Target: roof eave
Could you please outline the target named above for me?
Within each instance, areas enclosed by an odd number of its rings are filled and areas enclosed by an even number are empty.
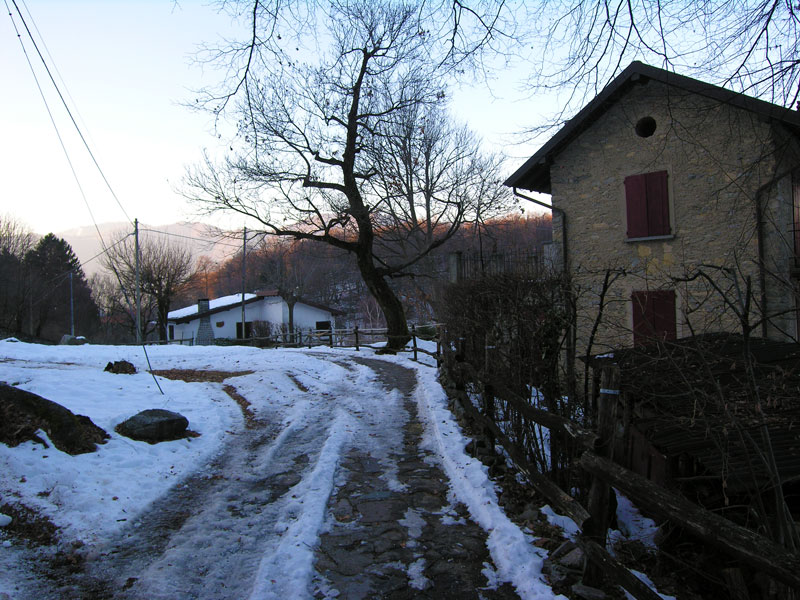
[[[659,81],[715,100],[719,102],[754,112],[784,124],[796,130],[800,130],[800,113],[768,102],[681,75],[634,61],[581,110],[572,118],[529,159],[504,182],[505,186],[550,194],[551,190],[550,165],[555,157],[563,148],[592,124],[597,117],[631,85],[649,80]]]

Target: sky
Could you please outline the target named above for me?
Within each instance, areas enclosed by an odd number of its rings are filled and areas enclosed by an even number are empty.
[[[207,346],[152,346],[147,360],[140,348],[119,346],[45,346],[8,339],[0,341],[4,377],[16,386],[59,403],[78,414],[86,415],[112,436],[94,452],[72,456],[30,441],[13,448],[0,443],[0,497],[16,498],[51,519],[60,529],[62,548],[72,548],[91,565],[117,535],[148,530],[148,520],[141,517],[149,505],[194,472],[222,482],[196,503],[181,529],[160,552],[148,557],[150,564],[128,563],[136,572],[134,593],[155,589],[168,595],[177,585],[184,595],[195,597],[280,598],[312,596],[314,550],[321,534],[333,525],[327,503],[342,481],[339,465],[351,448],[370,456],[380,465],[379,477],[388,489],[402,491],[404,484],[396,477],[402,427],[386,427],[386,423],[403,424],[408,418],[403,395],[396,390],[388,393],[371,369],[352,360],[373,351],[337,349],[335,362],[326,347],[310,350]],[[513,523],[504,512],[484,464],[464,452],[467,441],[453,416],[433,365],[412,362],[407,354],[381,358],[415,370],[417,382],[412,395],[423,430],[421,445],[447,476],[450,502],[465,505],[473,521],[487,533],[487,546],[497,569],[496,580],[511,582],[522,599],[564,598],[553,593],[540,571],[545,552],[534,543],[532,532]],[[128,439],[113,431],[115,426],[140,410],[155,407],[180,412],[200,436],[152,445]],[[23,599],[49,597],[36,588],[37,576],[26,568],[26,546],[3,529],[10,519],[0,513],[0,594]],[[251,402],[250,410],[269,430],[266,440],[248,437],[239,407],[222,391],[222,384],[185,382],[158,377],[163,395],[148,372],[148,359],[154,369],[217,369],[247,373],[225,381]],[[652,549],[656,526],[618,495],[618,530],[609,533],[614,540],[638,539]],[[298,482],[252,511],[256,483],[300,464]],[[102,371],[108,360],[127,360],[137,367],[137,375],[116,375]],[[224,451],[225,465],[237,466],[237,477],[220,477],[208,460]],[[574,537],[575,525],[543,505],[542,515]],[[410,585],[421,584],[417,560],[406,568]],[[105,576],[113,575],[124,561],[102,562]],[[410,545],[416,535],[409,511],[399,523],[409,528]],[[452,509],[426,515],[446,523]],[[307,465],[296,460],[298,453],[311,457]],[[244,562],[243,552],[259,552]],[[201,568],[202,578],[192,577]]]
[[[5,10],[0,20],[0,75],[3,103],[0,121],[3,142],[0,147],[0,215],[11,215],[39,234],[107,222],[138,221],[151,225],[200,220],[198,213],[178,191],[187,166],[198,163],[205,148],[213,154],[220,145],[208,115],[187,108],[197,96],[192,92],[218,81],[221,73],[192,61],[199,45],[234,37],[239,33],[229,17],[204,0],[15,0],[35,38],[45,43],[40,48],[61,88],[114,194],[109,189],[79,139],[32,47],[11,0],[6,1],[14,15],[13,22]],[[516,158],[508,164],[515,169],[536,147],[509,145],[509,134],[531,125],[536,118],[534,107],[542,106],[517,91],[520,70],[502,70],[491,91],[472,87],[457,92],[456,114],[486,139],[488,147],[505,149]],[[77,184],[16,34],[20,33],[81,186]],[[204,220],[234,230],[246,224],[235,219]]]

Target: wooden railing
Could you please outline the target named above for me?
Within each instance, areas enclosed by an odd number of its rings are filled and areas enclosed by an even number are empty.
[[[265,336],[257,336],[245,338],[223,338],[214,340],[216,345],[250,345],[262,347],[311,347],[323,346],[359,349],[363,347],[379,350],[383,348],[379,343],[386,342],[389,336],[387,328],[360,328],[356,326],[352,328],[298,330],[293,333],[286,332]],[[426,324],[418,329],[433,332],[432,336],[420,336],[415,325],[410,328],[411,343],[400,351],[412,353],[414,361],[418,361],[420,353],[435,358],[438,366],[441,349],[439,339],[439,324]],[[194,345],[194,338],[161,341],[157,340],[146,342],[147,345]],[[430,351],[420,346],[419,340],[431,338],[436,342],[436,351]]]

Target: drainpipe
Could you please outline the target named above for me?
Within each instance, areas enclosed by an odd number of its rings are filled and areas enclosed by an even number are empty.
[[[534,203],[560,215],[561,219],[562,247],[562,270],[564,275],[565,295],[569,298],[570,308],[572,313],[568,321],[568,329],[566,341],[567,360],[565,365],[567,374],[568,395],[574,399],[576,393],[573,388],[575,380],[575,371],[576,349],[575,304],[569,282],[568,255],[567,216],[564,210],[520,193],[515,186],[512,191],[515,196]]]
[[[782,179],[792,174],[796,169],[796,167],[786,170],[773,177],[767,182],[759,187],[755,195],[755,204],[758,250],[758,274],[760,290],[761,310],[761,332],[763,338],[767,338],[768,332],[768,298],[766,290],[766,267],[763,214],[762,197],[764,193]]]

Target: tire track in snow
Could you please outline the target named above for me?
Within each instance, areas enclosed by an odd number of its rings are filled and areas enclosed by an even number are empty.
[[[54,573],[63,584],[54,590],[51,583],[37,598],[89,599],[110,598],[161,600],[187,599],[249,598],[254,590],[260,595],[298,588],[298,572],[273,584],[271,573],[277,570],[285,576],[289,574],[279,561],[288,544],[296,547],[292,554],[303,557],[297,545],[313,547],[319,532],[308,523],[323,522],[326,503],[333,487],[333,462],[337,462],[349,437],[351,416],[338,399],[352,397],[356,382],[350,373],[322,399],[300,399],[280,425],[261,425],[235,433],[208,467],[192,475],[154,503],[114,539],[89,558],[81,574]],[[312,571],[313,552],[307,556],[306,572]],[[310,521],[308,510],[320,513]],[[292,597],[280,593],[271,597]]]

